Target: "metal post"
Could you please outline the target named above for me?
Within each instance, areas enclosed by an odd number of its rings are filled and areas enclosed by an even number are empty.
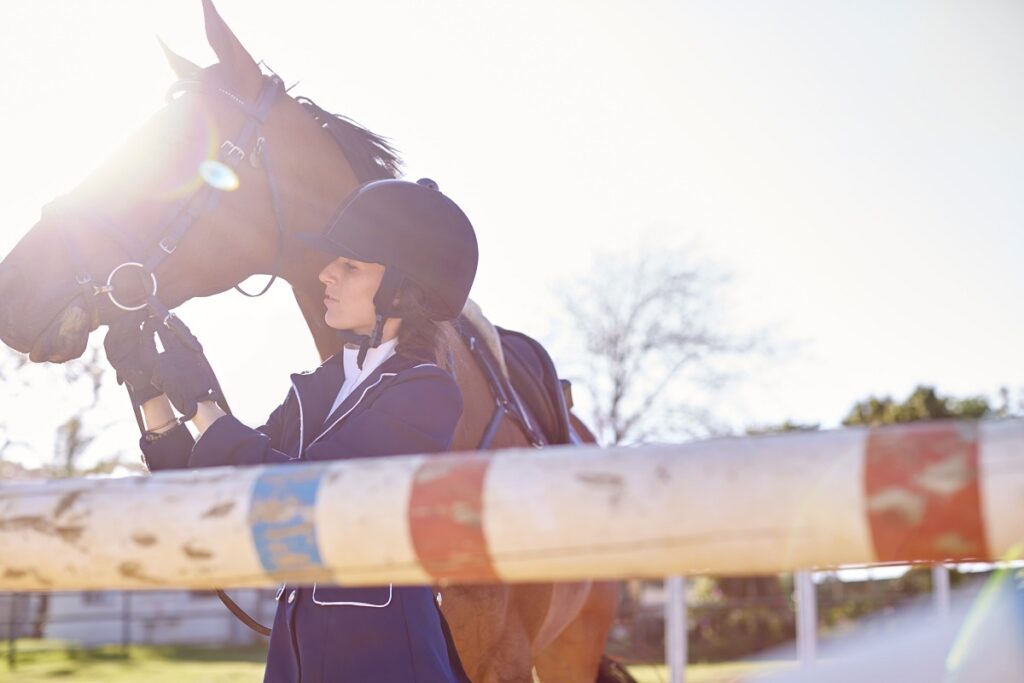
[[[125,657],[129,657],[129,650],[131,643],[131,591],[122,591],[122,652]]]
[[[669,683],[684,683],[687,660],[687,634],[685,588],[685,579],[681,576],[665,577],[664,583],[666,590],[665,621],[665,639],[666,657],[669,673]]]
[[[808,665],[814,661],[816,654],[817,628],[817,605],[815,589],[811,571],[798,571],[794,575],[796,610],[796,634],[797,656],[801,665]]]
[[[947,617],[950,612],[950,581],[948,568],[944,565],[939,564],[932,567],[932,575],[933,597],[937,614],[943,618]]]
[[[8,667],[12,672],[16,666],[16,601],[17,595],[14,593],[9,593],[9,600],[8,641],[7,653]]]

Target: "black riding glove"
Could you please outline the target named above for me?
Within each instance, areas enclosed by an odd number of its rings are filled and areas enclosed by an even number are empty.
[[[144,324],[137,320],[128,320],[115,322],[110,325],[104,341],[104,349],[109,362],[116,372],[117,383],[126,385],[130,393],[133,403],[138,406],[160,395],[161,391],[151,384],[151,378],[157,355],[152,322],[147,318]]]
[[[172,404],[182,415],[183,420],[190,420],[196,415],[199,402],[207,400],[221,401],[219,384],[198,340],[180,320],[173,316],[167,318],[167,324],[157,327],[164,350],[156,359],[151,382],[166,395]]]

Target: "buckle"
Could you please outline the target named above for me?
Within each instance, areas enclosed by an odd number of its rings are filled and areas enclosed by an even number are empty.
[[[125,262],[113,269],[108,276],[106,286],[96,293],[106,293],[113,305],[122,310],[129,311],[136,311],[147,307],[147,302],[134,306],[129,306],[118,301],[114,294],[113,279],[117,272],[123,268],[130,266],[140,268],[145,274],[146,270],[143,264],[136,262]],[[149,273],[152,284],[152,289],[151,296],[155,296],[157,292],[157,280],[154,273]]]

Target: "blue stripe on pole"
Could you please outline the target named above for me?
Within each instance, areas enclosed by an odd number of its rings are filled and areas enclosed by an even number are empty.
[[[260,474],[253,487],[249,517],[253,541],[263,567],[268,574],[286,580],[291,573],[325,567],[317,543],[315,512],[315,502],[324,470],[321,466],[304,464],[272,467]]]

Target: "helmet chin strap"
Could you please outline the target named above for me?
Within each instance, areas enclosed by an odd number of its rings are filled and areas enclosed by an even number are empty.
[[[359,348],[357,356],[357,365],[361,370],[369,348],[376,348],[381,344],[384,326],[389,317],[389,313],[393,313],[394,301],[405,279],[405,274],[392,266],[387,266],[373,301],[376,312],[376,320],[375,325],[370,335],[360,334],[350,329],[339,331],[339,336],[347,343],[357,344]]]

